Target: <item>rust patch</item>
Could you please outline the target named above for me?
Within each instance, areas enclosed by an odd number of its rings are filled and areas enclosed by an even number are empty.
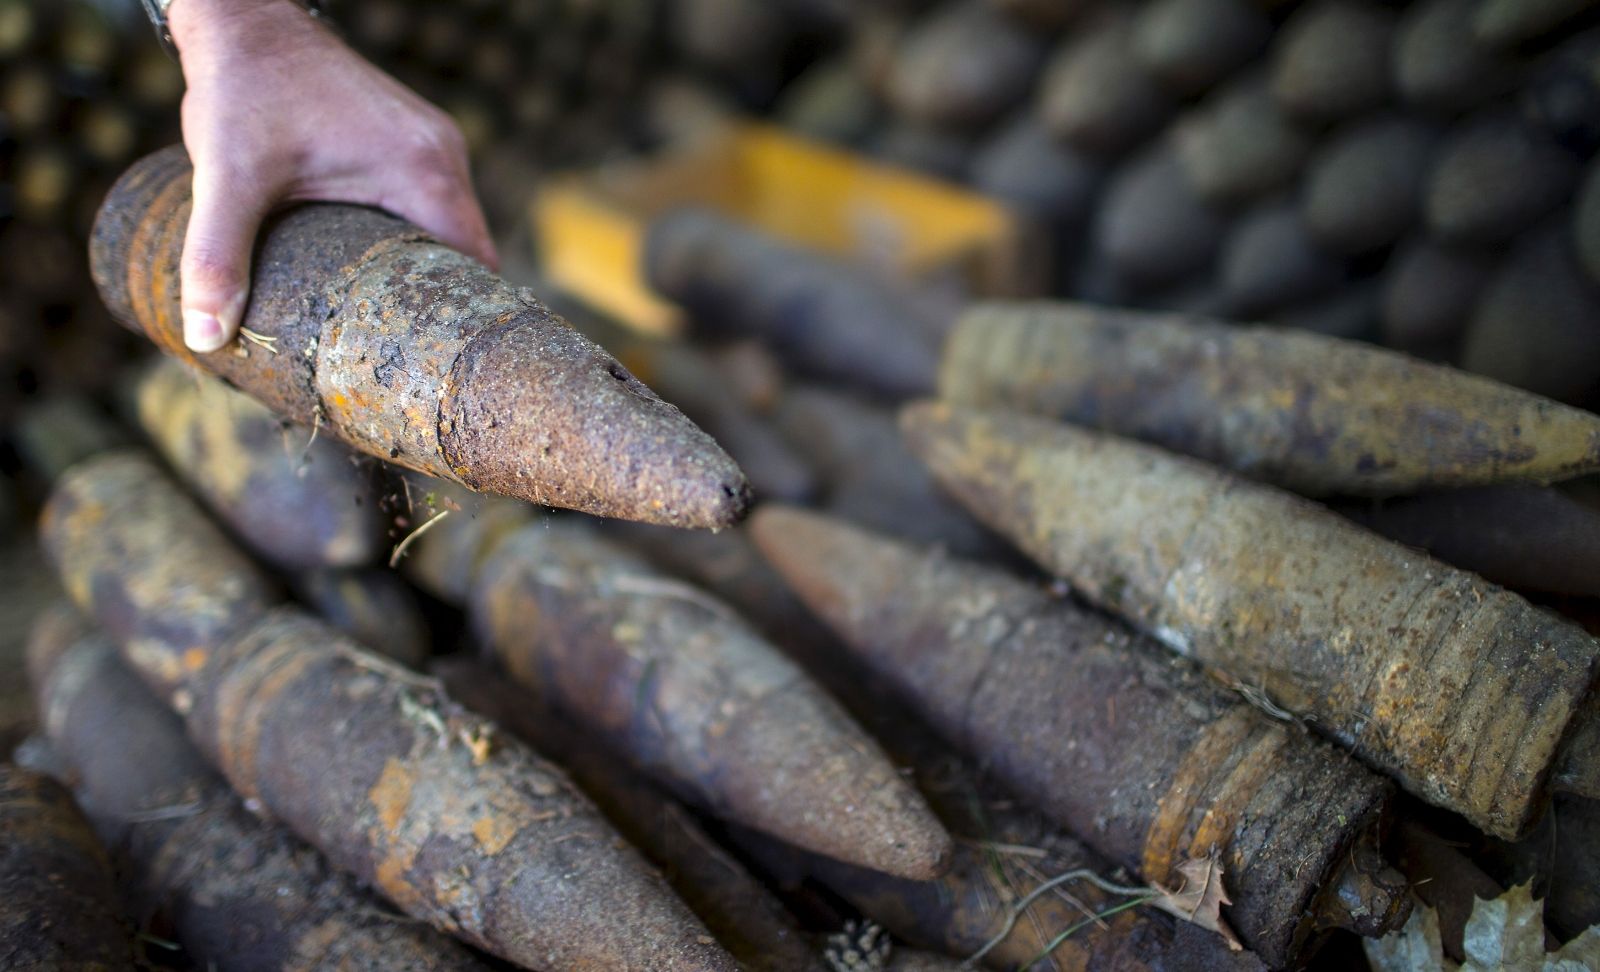
[[[485,853],[491,856],[497,855],[509,845],[520,829],[514,821],[491,813],[480,818],[472,824],[472,833]]]
[[[368,798],[377,813],[378,819],[385,831],[391,834],[398,833],[410,805],[415,779],[413,772],[398,759],[390,758],[386,763],[379,779],[369,791]]]

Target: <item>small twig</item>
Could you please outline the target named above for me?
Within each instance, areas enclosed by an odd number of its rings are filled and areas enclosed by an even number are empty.
[[[1056,897],[1063,901],[1086,917],[1095,918],[1095,911],[1087,904],[1072,894],[1063,887],[1056,887],[1052,892]],[[1045,874],[1024,860],[1018,864],[1019,869],[1035,881],[1043,881],[1047,879]],[[1108,927],[1101,922],[1096,919],[1097,923],[1102,927]]]
[[[1069,927],[1050,941],[1040,953],[1021,966],[1021,968],[1027,968],[1048,957],[1073,934],[1092,923],[1144,904],[1161,896],[1150,894],[1118,905],[1101,912],[1091,918],[1080,921]]]
[[[1044,858],[1050,856],[1048,851],[1038,848],[1021,845],[964,838],[959,838],[964,842],[972,844],[986,850],[990,850],[1002,853],[1035,858]]]
[[[239,330],[240,338],[256,345],[275,355],[279,353],[276,345],[277,337],[268,336],[241,326]]]
[[[204,804],[197,802],[154,808],[122,815],[119,818],[126,822],[139,824],[186,818],[200,813],[205,809]]]
[[[363,648],[351,645],[343,641],[335,641],[333,647],[347,661],[356,666],[427,692],[438,693],[442,691],[442,683],[437,679],[417,672],[387,658]]]
[[[400,541],[395,548],[389,561],[389,568],[396,568],[409,546],[437,523],[449,515],[450,510],[442,510],[419,526]]]
[[[158,936],[146,930],[139,930],[136,935],[139,941],[156,946],[162,949],[175,952],[182,950],[182,945],[175,941]]]
[[[964,965],[970,968],[1006,939],[1014,929],[1018,919],[1035,901],[1055,888],[1075,880],[1083,880],[1110,894],[1126,896],[1142,896],[1142,901],[1157,896],[1150,893],[1151,889],[1147,887],[1128,887],[1115,884],[1104,879],[1089,869],[1082,868],[1066,872],[1041,884],[1015,904],[1000,931],[976,952],[965,960]]]
[[[313,445],[317,441],[323,416],[322,406],[319,402],[313,410],[313,422],[311,434],[301,453],[300,462],[304,463]]]

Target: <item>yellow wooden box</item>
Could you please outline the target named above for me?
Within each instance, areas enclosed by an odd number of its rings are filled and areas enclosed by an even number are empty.
[[[672,335],[681,329],[678,310],[651,290],[642,276],[642,250],[649,225],[655,216],[682,205],[706,205],[785,240],[832,254],[878,264],[909,279],[957,277],[973,296],[1025,296],[1031,291],[1030,276],[1022,270],[1020,227],[1006,207],[970,190],[754,123],[741,123],[705,140],[660,154],[549,180],[533,202],[533,223],[542,265],[552,282],[641,332]]]

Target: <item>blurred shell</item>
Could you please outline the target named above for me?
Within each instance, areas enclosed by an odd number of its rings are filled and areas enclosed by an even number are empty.
[[[1361,121],[1340,132],[1312,162],[1308,172],[1304,204],[1305,221],[1313,238],[1326,248],[1341,253],[1362,253],[1380,248],[1398,240],[1416,220],[1437,134],[1429,124],[1397,116],[1381,116]]]
[[[1191,185],[1203,199],[1216,204],[1238,203],[1270,193],[1292,182],[1299,173],[1310,150],[1310,137],[1286,118],[1273,100],[1265,76],[1253,75],[1217,92],[1183,117],[1176,130],[1177,149]]]
[[[1463,368],[1572,404],[1593,404],[1600,380],[1600,298],[1571,253],[1567,221],[1555,220],[1524,238],[1488,284],[1471,319],[1462,354]]]
[[[1132,20],[1126,9],[1118,6],[1105,11],[1091,23],[1072,33],[1055,54],[1040,87],[1039,109],[1046,127],[1058,137],[1085,151],[1114,155],[1130,149],[1160,128],[1175,107],[1171,97],[1154,78],[1131,62]]]
[[[1474,120],[1453,131],[1439,147],[1426,191],[1426,217],[1429,227],[1444,240],[1466,243],[1487,243],[1508,239],[1528,228],[1567,199],[1579,175],[1577,159],[1559,145],[1537,138],[1515,114],[1499,113]]]
[[[1335,122],[1377,108],[1385,102],[1390,91],[1389,55],[1395,16],[1390,11],[1358,0],[1313,0],[1291,16],[1276,39],[1272,56],[1272,90],[1281,107],[1291,116],[1310,122]]]

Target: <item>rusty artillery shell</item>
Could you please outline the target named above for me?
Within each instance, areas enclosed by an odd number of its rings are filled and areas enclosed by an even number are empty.
[[[1257,72],[1206,97],[1198,106],[1184,115],[1174,133],[1178,154],[1190,186],[1202,200],[1218,206],[1236,204],[1271,193],[1295,181],[1312,146],[1308,134],[1287,118],[1272,97],[1266,77]]]
[[[1519,75],[1517,59],[1494,51],[1476,40],[1472,24],[1481,0],[1422,0],[1403,11],[1396,32],[1393,55],[1393,73],[1400,98],[1411,107],[1442,113],[1454,113],[1473,108],[1491,98],[1509,92],[1516,85]]]
[[[106,853],[69,793],[51,778],[13,766],[0,763],[0,964],[9,969],[85,972],[130,972],[135,968],[128,932],[120,915]]]
[[[1355,254],[1378,250],[1395,242],[1418,220],[1436,138],[1432,125],[1402,116],[1384,115],[1362,120],[1340,132],[1311,160],[1302,201],[1308,231],[1323,246],[1333,252]]]
[[[939,488],[933,478],[906,447],[897,430],[893,411],[852,395],[819,386],[801,386],[788,391],[773,414],[774,423],[809,460],[826,485],[824,506],[836,515],[903,537],[940,545],[967,556],[990,557],[1002,554],[1003,546]]]
[[[1316,124],[1336,122],[1380,107],[1390,95],[1390,53],[1394,13],[1366,0],[1316,0],[1294,11],[1276,38],[1271,56],[1272,92],[1282,109],[1297,120]]]
[[[1508,48],[1536,39],[1594,7],[1593,0],[1481,0],[1477,6],[1472,26],[1475,37],[1482,42],[1495,47]]]
[[[1583,597],[1600,597],[1600,511],[1553,488],[1533,486],[1501,486],[1459,490],[1396,499],[1377,504],[1349,504],[1340,511],[1379,534],[1406,545],[1423,549],[1445,562],[1511,588]]]
[[[1600,418],[1484,379],[1365,345],[1292,331],[1252,328],[1076,304],[993,304],[971,309],[951,335],[941,377],[941,395],[954,402],[982,408],[1010,408],[1140,438],[1309,495],[1381,496],[1464,486],[1516,482],[1550,482],[1595,471],[1600,463]]]
[[[1600,302],[1600,291],[1580,268],[1573,253],[1564,219],[1541,227],[1522,238],[1485,284],[1467,327],[1459,361],[1464,369],[1556,399],[1582,405],[1594,405],[1600,385],[1600,330],[1594,326]]]
[[[1264,205],[1241,217],[1233,228],[1221,253],[1221,278],[1225,307],[1230,315],[1250,317],[1324,295],[1346,277],[1346,263],[1314,242],[1298,206],[1287,201]]]
[[[757,497],[804,503],[816,490],[815,474],[765,418],[752,412],[739,398],[706,351],[688,342],[642,337],[586,309],[566,309],[568,318],[585,334],[608,348],[630,372],[670,397],[687,416],[709,432],[742,467]]]
[[[1540,137],[1515,115],[1498,114],[1470,119],[1448,135],[1440,145],[1425,189],[1425,214],[1428,227],[1442,241],[1463,244],[1491,244],[1511,239],[1560,206],[1576,185],[1580,173],[1577,159],[1561,146]]]
[[[1463,331],[1485,281],[1493,267],[1492,257],[1480,251],[1443,246],[1427,238],[1418,238],[1401,246],[1391,257],[1384,270],[1381,315],[1381,342],[1390,349],[1451,358],[1449,352]]]
[[[797,369],[845,381],[890,396],[907,396],[931,388],[936,361],[924,310],[896,285],[858,268],[782,242],[709,211],[689,209],[667,214],[651,226],[646,244],[645,271],[651,285],[686,308],[695,323],[713,331],[760,336]]]
[[[1188,182],[1173,142],[1161,142],[1117,172],[1108,187],[1105,201],[1096,215],[1093,246],[1105,255],[1116,274],[1134,286],[1154,287],[1174,284],[1209,267],[1227,230],[1225,215],[1196,196]]]
[[[326,970],[468,972],[484,967],[445,936],[387,910],[287,832],[246,812],[185,737],[182,722],[159,702],[116,657],[114,646],[77,616],[38,630],[30,650],[40,708],[49,714],[50,740],[77,779],[89,814],[111,844],[142,927],[159,914],[196,966],[221,970]]]
[[[440,660],[431,669],[455,699],[511,732],[545,756],[559,762],[627,840],[642,851],[731,954],[753,972],[822,972],[814,951],[793,918],[760,882],[715,842],[680,803],[626,768],[619,756],[607,751],[562,715],[542,705],[489,666],[459,657]]]
[[[322,850],[335,865],[374,887],[405,912],[510,962],[556,970],[627,967],[727,971],[735,967],[684,906],[558,770],[446,698],[433,681],[404,677],[321,623],[292,611],[275,611],[221,650],[215,673],[189,721],[190,734],[236,789]]]
[[[409,914],[510,961],[555,970],[624,966],[719,972],[733,967],[697,922],[556,770],[443,698],[434,682],[416,678],[297,611],[273,609],[258,576],[146,457],[118,452],[74,467],[56,489],[42,527],[47,544],[74,600],[113,634],[126,661],[186,716],[190,736],[237,790]]]
[[[1272,24],[1254,0],[1154,0],[1141,8],[1135,18],[1132,47],[1135,62],[1180,96],[1187,97],[1206,91],[1249,62],[1265,47],[1272,35]]]
[[[139,424],[177,473],[250,550],[269,563],[288,571],[360,566],[374,561],[385,548],[384,523],[368,470],[356,467],[351,454],[337,443],[285,423],[262,404],[174,360],[161,359],[140,378],[136,395]]]
[[[291,584],[298,599],[334,627],[369,649],[408,667],[421,667],[430,650],[428,627],[412,589],[393,570],[379,568],[345,570],[327,569],[309,572],[295,577]]]
[[[896,114],[927,126],[957,128],[986,126],[1020,103],[1032,88],[1045,56],[1045,42],[1037,32],[993,7],[987,0],[961,0],[923,17],[901,40],[887,82],[887,101]]]
[[[570,523],[535,522],[504,539],[485,565],[475,585],[470,612],[478,636],[512,677],[588,727],[644,771],[701,807],[819,853],[917,879],[936,876],[949,858],[949,837],[873,741],[802,671],[715,598],[653,570],[641,560]]]
[[[167,702],[184,712],[192,704],[199,674],[212,662],[212,648],[229,640],[276,602],[275,585],[234,547],[197,506],[185,501],[148,453],[121,449],[76,464],[59,480],[42,516],[41,537],[63,584],[78,606],[93,616],[119,645],[137,670]]]
[[[1157,131],[1176,107],[1172,97],[1155,78],[1132,62],[1133,15],[1124,5],[1110,5],[1069,35],[1052,58],[1039,85],[1038,112],[1046,127],[1064,142],[1083,151],[1105,156],[1126,152]]]
[[[882,538],[816,514],[767,506],[751,522],[756,542],[805,600],[873,669],[892,683],[944,737],[970,754],[1011,790],[1115,860],[1168,887],[1182,882],[1177,869],[1187,860],[1221,854],[1233,903],[1225,915],[1247,944],[1272,965],[1289,964],[1313,931],[1311,915],[1323,915],[1338,898],[1351,849],[1383,816],[1390,787],[1353,760],[1208,684],[1196,666],[1172,666],[1159,646],[1117,623],[1006,573]],[[1397,875],[1389,893],[1342,905],[1363,917],[1346,921],[1372,936],[1404,923],[1404,885]]]
[[[1282,710],[1299,715],[1419,796],[1499,835],[1518,835],[1542,813],[1557,763],[1563,786],[1592,787],[1600,752],[1575,748],[1597,720],[1582,708],[1595,680],[1600,644],[1582,630],[1509,592],[1368,532],[1316,504],[1153,447],[1035,418],[920,404],[902,416],[914,449],[968,507],[1091,600],[1121,614],[1171,648],[1258,691]]]
[[[300,206],[270,223],[261,245],[244,325],[258,338],[197,359],[183,347],[179,326],[177,268],[190,205],[190,166],[176,147],[151,155],[126,172],[102,207],[91,245],[91,263],[102,297],[116,316],[173,355],[213,371],[285,417],[334,435],[358,450],[483,491],[600,514],[690,526],[721,526],[740,518],[749,500],[743,476],[715,443],[598,348],[524,292],[513,290],[473,261],[390,216],[356,206]]]

